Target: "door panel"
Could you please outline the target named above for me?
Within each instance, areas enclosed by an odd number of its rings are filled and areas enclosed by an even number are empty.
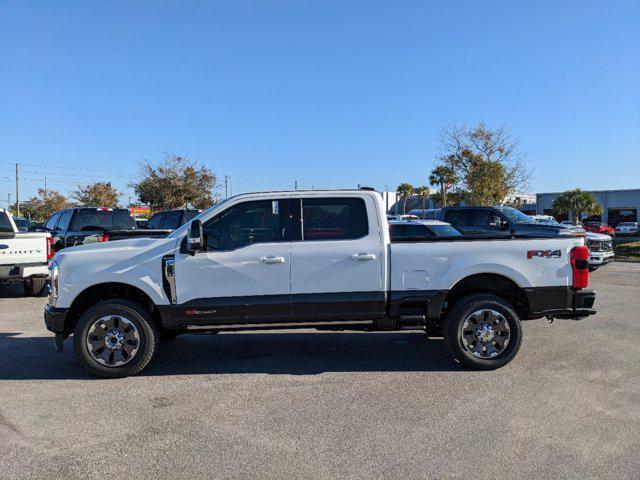
[[[384,289],[382,277],[382,254],[373,200],[357,198],[327,198],[302,199],[303,222],[303,240],[291,244],[291,280],[293,321],[366,319],[384,316]]]
[[[261,200],[242,202],[231,206],[202,224],[207,251],[193,255],[177,253],[175,261],[175,275],[177,302],[184,322],[193,325],[209,325],[233,323],[287,322],[291,320],[290,292],[290,251],[291,245],[287,231],[291,221],[289,200]]]

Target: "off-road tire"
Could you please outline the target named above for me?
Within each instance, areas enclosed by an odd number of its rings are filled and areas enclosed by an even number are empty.
[[[74,348],[76,356],[85,369],[95,375],[106,378],[118,378],[130,376],[137,374],[147,366],[156,353],[160,338],[160,331],[155,321],[149,312],[143,306],[136,302],[128,299],[113,299],[96,304],[90,308],[81,316],[76,325],[73,337]],[[90,328],[96,320],[109,315],[118,315],[126,318],[135,325],[140,338],[137,352],[129,362],[119,366],[106,366],[101,364],[93,358],[87,345],[87,337]]]
[[[521,345],[523,332],[520,318],[509,302],[494,294],[484,293],[468,295],[456,301],[446,316],[444,327],[444,340],[455,361],[469,368],[479,370],[491,370],[499,368],[510,362],[516,355]],[[502,315],[507,322],[510,330],[509,335],[509,342],[497,356],[492,358],[480,358],[474,355],[464,345],[462,337],[462,329],[465,321],[472,313],[483,309],[491,309]]]

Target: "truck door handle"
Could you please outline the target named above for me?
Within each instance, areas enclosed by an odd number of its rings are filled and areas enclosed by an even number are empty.
[[[267,257],[260,257],[259,259],[259,263],[268,264],[278,264],[285,263],[285,259],[282,257],[274,256],[271,256]]]
[[[353,260],[359,261],[366,260],[374,260],[376,259],[376,255],[372,253],[354,253],[356,254],[352,254],[350,258]]]

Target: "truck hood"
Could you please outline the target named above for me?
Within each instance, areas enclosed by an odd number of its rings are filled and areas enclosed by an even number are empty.
[[[591,232],[587,232],[585,237],[589,240],[602,241],[611,241],[612,237],[608,235]]]
[[[128,239],[82,245],[63,249],[55,255],[53,260],[61,267],[81,264],[92,271],[108,265],[112,268],[116,268],[124,262],[128,263],[129,267],[133,267],[137,264],[154,257],[164,255],[173,251],[176,242],[176,238],[133,238]],[[140,257],[136,261],[135,257]]]

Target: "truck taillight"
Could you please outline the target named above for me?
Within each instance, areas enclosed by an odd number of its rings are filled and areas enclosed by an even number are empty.
[[[106,234],[100,234],[98,237],[98,241],[101,242],[108,242],[110,238],[108,234],[104,233]]]
[[[573,288],[578,289],[582,289],[588,287],[589,273],[588,267],[589,251],[586,246],[577,246],[571,249],[571,264],[573,272]]]
[[[55,253],[53,249],[53,238],[51,237],[47,237],[46,240],[46,252],[47,260],[48,260],[52,259]]]

